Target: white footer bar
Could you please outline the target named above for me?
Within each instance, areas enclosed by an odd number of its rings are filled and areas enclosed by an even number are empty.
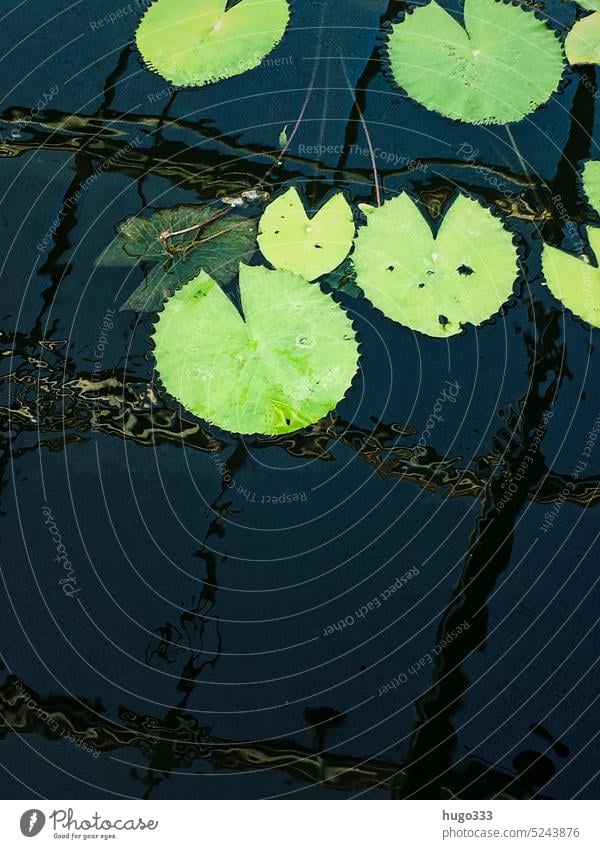
[[[497,801],[493,802],[439,801],[354,801],[343,804],[323,801],[210,801],[25,801],[0,801],[0,845],[4,848],[75,844],[161,847],[176,849],[179,839],[183,848],[193,839],[200,846],[252,849],[324,849],[341,845],[345,849],[368,849],[379,844],[408,849],[435,849],[442,847],[500,846],[515,849],[522,847],[575,847],[581,849],[600,847],[600,830],[597,801]]]

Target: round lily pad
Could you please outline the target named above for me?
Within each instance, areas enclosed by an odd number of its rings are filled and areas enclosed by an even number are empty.
[[[479,325],[496,313],[511,295],[517,270],[515,249],[511,235],[493,215],[474,200],[459,195],[446,213],[436,237],[409,195],[402,194],[378,207],[363,206],[368,223],[359,229],[352,260],[356,270],[358,284],[371,302],[391,319],[430,336],[443,338],[459,333],[465,324]]]
[[[335,194],[310,218],[296,188],[292,187],[268,205],[259,223],[259,247],[266,258],[277,268],[297,273],[308,280],[313,280],[335,269],[344,259],[350,250],[355,232],[355,226],[352,209],[341,192]]]
[[[281,40],[289,20],[290,12],[287,0],[242,0],[226,12],[227,0],[154,0],[143,16],[136,34],[137,45],[146,64],[174,85],[183,86],[199,86],[234,76],[258,66]]]
[[[306,427],[326,416],[344,397],[357,370],[358,346],[352,324],[345,311],[319,289],[299,276],[287,272],[240,265],[240,293],[244,318],[219,286],[204,272],[180,289],[167,301],[154,329],[156,368],[164,388],[191,412],[223,429],[242,434],[282,434]]]
[[[600,64],[600,12],[595,12],[576,21],[565,40],[565,50],[567,59],[571,65],[582,64]]]
[[[577,257],[549,245],[544,245],[542,257],[543,273],[548,287],[554,296],[576,315],[594,327],[600,327],[600,268],[591,265],[587,257]],[[600,228],[588,228],[589,243],[598,261],[600,257]]]
[[[388,43],[390,69],[397,84],[419,103],[450,118],[472,123],[501,124],[520,120],[548,100],[559,84],[564,64],[563,50],[555,33],[533,13],[516,4],[495,0],[464,0],[464,27],[436,2],[432,0],[426,5],[417,7],[392,29]]]

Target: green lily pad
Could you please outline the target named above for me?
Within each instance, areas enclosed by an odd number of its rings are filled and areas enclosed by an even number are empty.
[[[600,12],[595,12],[576,21],[565,40],[565,52],[570,65],[585,64],[600,64]]]
[[[510,297],[517,271],[516,254],[511,235],[493,215],[474,200],[459,195],[446,213],[436,237],[422,215],[407,194],[402,194],[378,207],[363,206],[368,223],[359,229],[352,260],[357,272],[357,281],[367,298],[389,318],[430,336],[446,337],[459,333],[465,324],[479,325],[499,311],[503,303]]]
[[[549,99],[558,86],[563,70],[564,59],[561,44],[554,32],[531,12],[518,5],[495,0],[464,0],[464,28],[435,1],[418,7],[392,28],[389,38],[388,49],[391,71],[397,84],[419,103],[450,118],[472,123],[489,124],[502,124],[520,120]]]
[[[333,270],[344,260],[350,250],[355,232],[355,225],[352,210],[342,193],[336,193],[311,218],[307,213],[297,189],[292,187],[268,205],[259,223],[258,243],[263,254],[274,267],[298,274],[309,280],[313,280]]]
[[[600,160],[589,160],[584,165],[582,173],[582,181],[585,194],[590,204],[596,212],[600,214]]]
[[[584,191],[589,203],[596,212],[600,214],[600,160],[589,160],[584,164],[582,174],[582,180]]]
[[[190,411],[226,430],[244,434],[282,434],[309,426],[331,412],[346,393],[357,370],[358,346],[350,319],[331,297],[299,276],[287,272],[240,265],[240,292],[244,318],[220,287],[204,272],[180,289],[167,301],[155,327],[154,335],[156,366],[163,387]]]
[[[282,39],[290,17],[290,10],[287,0],[242,0],[226,12],[227,0],[155,0],[142,17],[136,35],[137,46],[146,64],[176,86],[198,86],[235,76],[258,66]]]
[[[544,245],[542,256],[543,271],[547,286],[555,297],[559,300],[573,313],[594,327],[600,327],[600,268],[591,265],[587,257],[576,257],[549,245]],[[600,258],[600,228],[588,228],[589,243],[597,259]]]
[[[194,278],[202,268],[223,285],[232,281],[237,274],[240,260],[249,258],[256,249],[255,220],[229,212],[213,221],[217,213],[213,207],[180,206],[155,212],[151,218],[131,217],[120,226],[117,237],[98,259],[97,264],[103,266],[131,266],[141,263],[157,263],[146,276],[143,282],[129,297],[121,308],[139,311],[156,311],[164,299],[170,295],[183,283]],[[191,228],[198,228],[166,240],[163,234],[176,233]]]
[[[600,0],[576,0],[577,4],[581,7],[587,10],[594,11],[600,11]]]

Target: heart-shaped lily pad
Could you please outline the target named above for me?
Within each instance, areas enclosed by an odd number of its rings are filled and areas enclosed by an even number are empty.
[[[555,297],[577,316],[595,327],[600,327],[600,268],[591,265],[587,257],[576,257],[549,245],[544,245],[542,257],[543,271],[547,286]],[[589,243],[598,261],[600,258],[600,228],[588,228]]]
[[[156,211],[150,218],[133,216],[120,225],[117,237],[98,259],[97,264],[103,266],[128,266],[140,263],[156,263],[121,308],[140,312],[157,310],[164,299],[173,293],[180,285],[196,276],[202,268],[222,284],[230,283],[237,274],[240,260],[249,259],[256,249],[256,220],[230,212],[219,217],[219,211],[209,206],[180,206]],[[167,234],[179,234],[166,239]]]
[[[429,109],[437,111],[448,117],[472,123],[495,124],[518,121],[548,100],[559,84],[564,64],[562,47],[554,32],[531,12],[518,5],[496,0],[464,0],[464,27],[435,1],[431,0],[429,4],[417,7],[393,28],[389,37],[388,48],[391,71],[397,84],[411,97]]]
[[[511,294],[517,270],[516,254],[511,235],[493,215],[474,200],[459,195],[446,214],[435,238],[422,213],[405,193],[377,207],[363,206],[368,223],[359,229],[352,260],[357,272],[357,281],[367,298],[388,317],[413,329],[434,337],[446,337],[459,333],[465,324],[479,325],[496,313]]]
[[[163,386],[190,411],[226,430],[246,434],[282,434],[306,427],[327,415],[345,395],[357,370],[358,346],[350,319],[331,297],[299,276],[287,272],[243,265],[240,269],[240,291],[244,318],[220,287],[205,272],[179,290],[166,303],[154,330],[156,367]]]
[[[583,64],[600,64],[600,11],[577,20],[565,39],[565,52],[570,65]]]
[[[147,65],[176,86],[199,86],[237,75],[258,66],[282,39],[290,16],[288,0],[242,0],[226,12],[227,0],[154,0],[142,18],[136,34],[138,48]]]
[[[355,225],[352,210],[342,193],[336,193],[311,218],[307,213],[302,200],[296,188],[292,187],[268,205],[259,223],[259,247],[266,258],[277,268],[298,274],[309,280],[313,280],[337,267],[344,259],[350,250],[355,232]]]

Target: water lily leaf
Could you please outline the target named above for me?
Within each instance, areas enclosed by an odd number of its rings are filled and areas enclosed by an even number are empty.
[[[571,65],[582,64],[600,64],[600,11],[577,20],[568,34],[565,41],[565,50],[567,59]]]
[[[97,264],[104,266],[124,266],[147,262],[157,263],[121,308],[139,311],[156,311],[164,299],[183,283],[195,277],[202,268],[221,284],[228,284],[237,275],[239,261],[250,257],[256,248],[255,220],[229,212],[218,219],[214,207],[200,207],[181,206],[155,212],[151,218],[131,217],[120,226],[118,235],[109,247],[98,259]],[[179,233],[183,230],[189,231],[165,240],[165,234]]]
[[[600,11],[600,0],[576,0],[577,4],[581,7],[587,10],[594,11]]]
[[[224,291],[204,272],[176,292],[166,303],[154,330],[156,368],[163,386],[190,411],[226,430],[246,434],[282,434],[306,427],[327,415],[345,395],[357,370],[358,346],[350,319],[331,297],[299,276],[287,272],[240,265],[240,291],[244,319]]]
[[[543,271],[547,286],[555,297],[577,316],[595,327],[600,327],[600,268],[592,266],[586,257],[577,257],[546,244],[543,249],[542,258]],[[600,229],[591,227],[588,231],[589,243],[597,259],[600,258]]]
[[[600,161],[596,160],[591,160],[586,162],[583,168],[582,177],[583,187],[587,198],[590,204],[596,212],[600,214]]]
[[[298,274],[309,280],[313,280],[337,267],[349,253],[355,232],[355,225],[352,210],[342,193],[334,194],[311,219],[307,213],[296,188],[293,187],[270,203],[259,222],[259,247],[266,258],[277,268]]]
[[[517,271],[516,254],[511,235],[493,215],[474,200],[459,195],[446,214],[436,237],[415,205],[405,193],[377,208],[362,206],[367,216],[367,224],[359,229],[352,258],[357,274],[357,281],[367,298],[388,317],[413,329],[434,337],[446,337],[459,333],[465,324],[479,325],[496,313],[510,296]]]
[[[227,0],[155,0],[143,16],[136,34],[137,45],[146,64],[173,84],[179,86],[198,86],[235,76],[258,66],[282,39],[290,16],[288,0],[242,0],[226,11]]]
[[[554,32],[531,12],[518,5],[496,0],[464,0],[464,28],[435,1],[418,7],[393,28],[388,41],[390,68],[396,82],[409,96],[428,108],[451,118],[473,123],[500,124],[518,121],[548,100],[559,84],[564,64],[562,47]]]

